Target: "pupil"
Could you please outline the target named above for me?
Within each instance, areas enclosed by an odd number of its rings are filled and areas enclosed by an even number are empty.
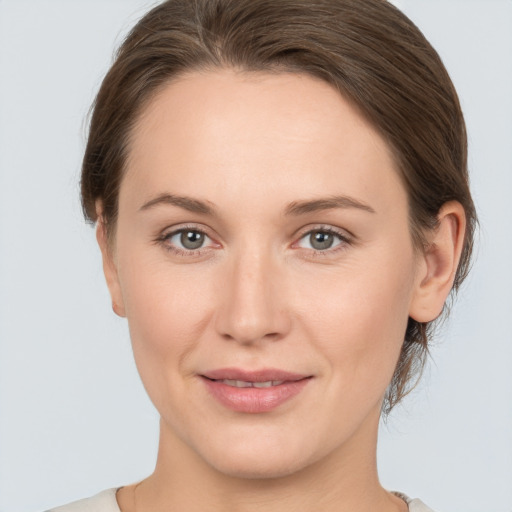
[[[186,232],[182,232],[180,239],[181,244],[187,249],[191,249],[192,250],[201,247],[204,241],[204,234],[194,231],[188,231]]]
[[[327,249],[331,247],[333,243],[333,237],[330,233],[322,232],[316,232],[311,234],[310,239],[311,244],[313,248],[318,250]]]

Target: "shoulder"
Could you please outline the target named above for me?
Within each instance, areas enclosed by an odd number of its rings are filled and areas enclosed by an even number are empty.
[[[426,505],[419,499],[412,499],[406,495],[402,493],[398,492],[394,492],[392,493],[404,500],[408,504],[409,512],[435,512]]]
[[[52,509],[46,512],[120,512],[120,511],[116,498],[116,494],[117,488],[111,488],[103,491],[91,497],[83,499]]]
[[[409,512],[434,512],[433,510],[424,504],[421,500],[417,499],[413,499],[408,502],[409,508]]]
[[[113,488],[100,492],[99,494],[52,509],[45,512],[121,512],[117,503],[116,496],[117,488]],[[393,493],[405,500],[409,507],[409,512],[435,512],[428,507],[420,499],[412,499],[402,493],[395,492]]]

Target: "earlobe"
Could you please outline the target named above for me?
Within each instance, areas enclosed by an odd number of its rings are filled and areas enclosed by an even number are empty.
[[[462,251],[464,240],[466,221],[464,209],[458,201],[449,201],[443,205],[438,214],[438,226],[428,234],[428,245],[423,252],[418,269],[413,297],[411,303],[409,314],[411,318],[419,322],[430,322],[440,315],[446,300],[452,288]]]
[[[126,317],[123,298],[120,285],[116,263],[111,244],[108,238],[106,225],[102,215],[98,215],[98,219],[96,229],[96,238],[101,251],[103,264],[103,269],[106,281],[112,300],[112,308],[115,314],[122,317]]]

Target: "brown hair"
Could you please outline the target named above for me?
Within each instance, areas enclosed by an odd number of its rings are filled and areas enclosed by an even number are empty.
[[[416,247],[421,249],[424,243],[423,232],[436,226],[438,213],[442,205],[449,200],[457,200],[463,205],[467,219],[464,247],[453,288],[457,291],[469,269],[476,215],[469,189],[467,167],[467,140],[464,120],[456,92],[441,59],[416,26],[401,12],[385,0],[168,0],[155,7],[136,24],[118,50],[114,63],[104,79],[94,104],[82,170],[82,202],[86,219],[97,221],[95,202],[100,199],[103,205],[103,218],[110,234],[115,230],[119,187],[129,148],[130,133],[144,107],[162,87],[186,72],[229,67],[245,71],[286,72],[306,73],[325,80],[356,106],[386,140],[393,152],[409,198],[411,234]],[[421,323],[409,319],[401,354],[383,408],[387,413],[413,387],[412,378],[420,375],[428,352],[428,343],[434,323]]]

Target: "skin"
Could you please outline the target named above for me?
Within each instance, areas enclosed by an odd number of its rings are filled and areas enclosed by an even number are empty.
[[[461,205],[447,202],[439,213],[439,229],[427,235],[431,248],[420,253],[413,247],[408,221],[408,200],[390,152],[382,137],[328,84],[306,75],[252,73],[224,70],[188,73],[165,87],[148,105],[134,129],[126,172],[120,188],[118,222],[113,240],[109,244],[101,219],[97,231],[104,262],[104,270],[116,312],[128,319],[136,364],[148,394],[161,415],[159,452],[155,472],[136,486],[123,487],[116,496],[122,511],[254,511],[395,512],[408,510],[404,502],[380,487],[376,467],[377,431],[382,401],[397,362],[409,315],[420,322],[436,319],[450,290],[461,251],[465,220]],[[199,374],[212,369],[232,366],[248,369],[272,367],[314,376],[300,394],[270,412],[255,414],[235,412],[219,404],[207,392]],[[182,247],[177,229],[206,233],[200,252]],[[315,250],[310,233],[328,230],[334,231],[331,248]],[[191,211],[191,201],[158,201],[164,194],[200,201],[214,211]],[[337,197],[352,198],[338,203],[316,203],[291,213],[293,205]]]

